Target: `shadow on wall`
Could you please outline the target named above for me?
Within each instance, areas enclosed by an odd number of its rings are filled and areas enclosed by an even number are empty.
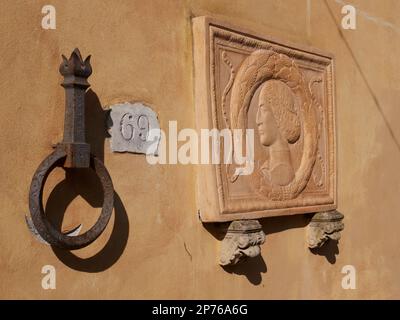
[[[268,235],[284,231],[290,229],[299,228],[303,228],[305,233],[304,240],[306,242],[306,228],[311,220],[313,214],[307,214],[303,215],[299,215],[275,217],[267,218],[259,220],[262,225],[264,233],[266,234],[266,243],[265,247],[268,248]],[[233,266],[222,267],[226,272],[246,276],[249,282],[256,286],[262,283],[262,274],[268,271],[267,265],[261,253],[261,255]],[[339,252],[337,241],[330,240],[320,248],[309,250],[315,255],[325,256],[328,262],[332,264],[336,263],[336,256]],[[216,239],[221,242],[224,239],[227,229],[230,223],[204,223],[203,225],[208,232]]]
[[[103,203],[103,190],[99,179],[93,171],[89,169],[65,169],[65,180],[61,181],[52,191],[46,203],[46,214],[55,227],[60,231],[65,212],[69,204],[79,195],[89,203],[94,208],[101,208]],[[107,243],[100,252],[89,258],[84,259],[76,256],[70,251],[52,247],[53,251],[60,260],[66,265],[75,270],[87,272],[100,272],[105,270],[112,266],[120,257],[125,249],[129,234],[129,223],[126,211],[120,198],[116,192],[114,192],[114,211],[115,217],[112,233]],[[85,114],[86,140],[91,146],[91,153],[102,161],[104,161],[104,139],[109,136],[106,130],[106,124],[107,112],[102,109],[100,102],[96,94],[92,90],[88,90],[85,96],[86,113]]]
[[[304,241],[306,241],[306,229],[310,222],[312,218],[313,214],[306,214],[302,215],[298,215],[277,217],[270,218],[262,220],[263,229],[266,235],[275,233],[294,228],[304,228]],[[308,250],[315,255],[324,256],[329,263],[334,264],[336,261],[336,255],[339,255],[338,241],[328,240],[323,246],[319,248],[312,249]]]
[[[336,263],[336,257],[339,253],[338,241],[333,240],[329,240],[320,248],[310,249],[311,252],[315,255],[325,256],[328,262],[332,264]]]

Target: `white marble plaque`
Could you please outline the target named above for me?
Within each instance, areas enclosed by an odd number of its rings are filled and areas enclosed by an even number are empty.
[[[123,103],[110,106],[110,118],[111,122],[109,131],[111,136],[110,143],[112,152],[127,152],[152,155],[157,155],[160,138],[160,128],[156,113],[149,107],[141,103]]]

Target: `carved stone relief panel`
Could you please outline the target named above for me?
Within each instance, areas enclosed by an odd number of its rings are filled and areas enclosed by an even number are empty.
[[[221,163],[198,166],[198,203],[201,220],[207,222],[229,221],[334,210],[336,206],[335,119],[333,69],[333,57],[321,51],[280,41],[221,23],[206,17],[193,18],[195,73],[195,89],[197,129],[241,130],[253,129],[254,136],[253,165],[251,174],[242,174],[235,163]],[[220,143],[221,154],[225,154],[224,144]],[[231,152],[234,157],[235,144]]]

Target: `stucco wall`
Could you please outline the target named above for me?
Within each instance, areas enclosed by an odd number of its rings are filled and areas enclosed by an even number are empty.
[[[400,4],[397,0],[351,0],[358,9],[357,30],[341,30],[341,1],[294,0],[278,1],[271,0],[123,1],[13,1],[0,1],[0,125],[1,129],[0,158],[0,298],[231,298],[235,299],[300,298],[398,298],[400,294],[398,270],[400,265],[398,228],[399,224],[400,152],[399,100]],[[272,36],[322,49],[335,54],[338,164],[338,210],[344,214],[345,230],[337,248],[331,245],[318,254],[311,253],[306,246],[305,234],[309,216],[296,216],[261,220],[268,238],[262,248],[262,256],[228,273],[217,265],[218,244],[213,228],[204,228],[197,218],[195,193],[196,167],[176,165],[150,166],[141,155],[111,153],[108,140],[101,126],[104,119],[102,109],[116,102],[143,101],[153,107],[159,116],[161,128],[167,128],[169,120],[177,120],[179,128],[194,127],[193,66],[191,16],[207,15]],[[103,235],[90,247],[71,253],[58,251],[37,242],[28,231],[24,219],[28,211],[28,190],[33,173],[42,159],[52,151],[51,145],[61,139],[63,126],[64,94],[58,69],[61,54],[68,54],[78,46],[83,55],[92,54],[93,73],[89,80],[93,91],[88,94],[90,140],[97,156],[103,159],[112,177],[117,195],[115,215]],[[64,173],[60,168],[52,174],[45,191],[46,196],[56,186],[47,203],[48,212],[57,217],[60,209],[68,205],[63,226],[67,229],[82,221],[84,229],[90,227],[100,211],[98,189],[91,187],[93,176],[83,173],[83,183],[73,179],[63,182]],[[41,7],[51,3],[57,11],[57,30],[41,29]],[[357,270],[357,287],[354,291],[341,289],[342,266],[352,264]],[[43,290],[41,268],[48,264],[53,265],[57,272],[57,290]]]

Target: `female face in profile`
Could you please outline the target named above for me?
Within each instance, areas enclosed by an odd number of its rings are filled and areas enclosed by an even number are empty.
[[[265,100],[260,99],[260,103],[258,109],[258,111],[256,116],[256,120],[258,131],[260,142],[263,146],[269,147],[278,139],[279,131],[270,106]]]
[[[293,168],[290,154],[289,145],[298,141],[301,132],[300,123],[295,110],[293,95],[290,88],[283,82],[276,80],[270,80],[263,85],[260,92],[256,121],[260,142],[263,146],[268,147],[269,157],[269,163],[263,166],[267,173],[272,184],[287,185],[293,178],[295,173]]]

